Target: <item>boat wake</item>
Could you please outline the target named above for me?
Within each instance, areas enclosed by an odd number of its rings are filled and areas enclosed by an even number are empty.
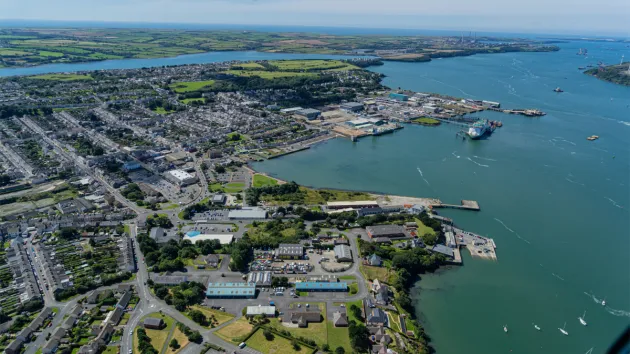
[[[423,176],[423,173],[421,169],[418,166],[417,169],[420,174],[422,178],[426,183],[429,187],[430,185],[430,184],[427,179],[426,180]]]
[[[569,182],[583,186],[585,186],[585,184],[578,182],[575,181],[570,179],[571,178],[566,177],[565,180],[569,181]]]
[[[628,126],[630,126],[630,122],[624,121],[618,121],[618,123]]]
[[[517,236],[517,238],[521,239],[523,241],[529,244],[532,244],[528,240],[522,237],[516,232],[507,226],[504,222],[497,218],[494,218],[495,220],[501,224],[509,231]]]
[[[473,156],[473,157],[479,159],[489,161],[497,161],[497,160],[489,158],[481,157],[474,155]]]
[[[565,281],[565,279],[554,273],[551,273],[553,276],[563,281]]]
[[[598,150],[604,152],[608,152],[606,153],[610,152],[607,150],[595,147],[593,147],[593,149]]]
[[[458,158],[459,160],[460,156],[455,154],[455,150],[453,153],[452,151],[452,155],[457,158]]]
[[[592,299],[593,299],[594,302],[601,305],[602,300],[597,298],[592,294],[585,292],[583,293],[588,296]]]
[[[628,311],[619,310],[610,308],[611,307],[606,306],[605,308],[607,312],[615,316],[622,317],[630,317],[630,312]]]
[[[619,205],[617,202],[612,199],[608,197],[603,197],[608,200],[612,203],[612,204],[618,208],[623,209],[623,206]]]
[[[487,167],[486,168],[490,166],[488,165],[481,164],[473,160],[468,157],[467,158],[468,160],[474,163],[479,166],[483,167]]]

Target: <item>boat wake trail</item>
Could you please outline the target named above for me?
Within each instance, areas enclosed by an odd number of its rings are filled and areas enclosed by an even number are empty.
[[[564,279],[558,275],[554,273],[552,273],[553,276],[563,281],[565,281],[565,279]]]
[[[612,199],[608,197],[603,197],[608,200],[612,203],[612,204],[618,208],[623,209],[623,206],[620,205]]]
[[[565,180],[569,181],[569,182],[583,186],[585,186],[585,184],[578,182],[575,181],[570,179],[571,178],[566,177]]]
[[[597,298],[592,294],[585,292],[584,293],[584,294],[590,297],[595,303],[600,304],[601,304],[602,300]]]
[[[630,317],[630,312],[621,310],[613,309],[607,306],[605,308],[607,312],[615,316],[622,317]]]
[[[452,155],[457,158],[458,158],[459,160],[460,156],[455,154],[456,151],[455,151],[451,153],[453,154]]]
[[[430,185],[430,183],[423,177],[423,173],[421,169],[418,166],[417,169],[420,174],[422,178],[426,183],[429,187]]]
[[[474,163],[479,166],[483,167],[487,167],[486,168],[490,166],[488,165],[481,164],[473,160],[468,157],[467,156],[467,160],[468,160]]]
[[[489,158],[481,157],[474,155],[473,156],[473,157],[478,159],[490,161],[497,161],[497,160]]]
[[[516,232],[507,226],[504,222],[497,218],[494,218],[494,221],[495,220],[501,224],[509,231],[517,236],[517,238],[518,238],[525,242],[529,244],[532,244],[528,240],[522,237]]]

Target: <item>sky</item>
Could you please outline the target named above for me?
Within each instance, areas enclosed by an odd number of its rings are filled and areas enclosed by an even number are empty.
[[[109,22],[192,23],[201,24],[230,24],[383,28],[427,29],[446,30],[544,33],[594,35],[614,35],[630,37],[630,0],[431,0],[398,0],[394,1],[372,0],[58,0],[0,0],[0,27],[3,19]]]

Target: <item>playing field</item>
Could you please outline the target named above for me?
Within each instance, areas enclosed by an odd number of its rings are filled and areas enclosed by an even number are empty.
[[[169,85],[169,87],[178,93],[183,93],[187,92],[198,91],[199,89],[213,85],[215,81],[213,80],[209,80],[207,81],[184,82],[179,82]]]
[[[233,182],[226,184],[224,187],[224,191],[227,193],[238,193],[242,192],[245,186],[245,184],[241,182]]]
[[[253,177],[253,186],[256,187],[270,186],[277,185],[278,181],[274,179],[261,174],[255,174]]]
[[[216,335],[224,339],[229,342],[241,342],[241,338],[243,338],[247,335],[253,330],[253,326],[245,317],[241,317],[236,321],[222,328],[215,332]]]
[[[289,340],[284,338],[277,335],[274,336],[273,340],[270,341],[265,338],[263,334],[263,330],[259,329],[258,331],[247,340],[246,345],[262,353],[269,354],[298,354],[303,353],[308,351],[303,349],[299,351],[294,350]]]

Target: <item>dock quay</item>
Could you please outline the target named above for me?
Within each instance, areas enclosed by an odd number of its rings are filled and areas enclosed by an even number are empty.
[[[467,200],[461,200],[461,205],[450,204],[446,204],[442,203],[441,202],[430,205],[433,208],[445,208],[460,209],[477,211],[481,210],[477,201]]]
[[[450,231],[455,234],[457,246],[466,247],[472,256],[497,261],[496,248],[496,244],[494,240],[483,236],[454,227],[450,227]]]
[[[503,109],[491,107],[488,108],[488,110],[490,110],[508,114],[515,114],[522,115],[530,117],[537,117],[546,115],[546,113],[542,111],[535,109]]]

